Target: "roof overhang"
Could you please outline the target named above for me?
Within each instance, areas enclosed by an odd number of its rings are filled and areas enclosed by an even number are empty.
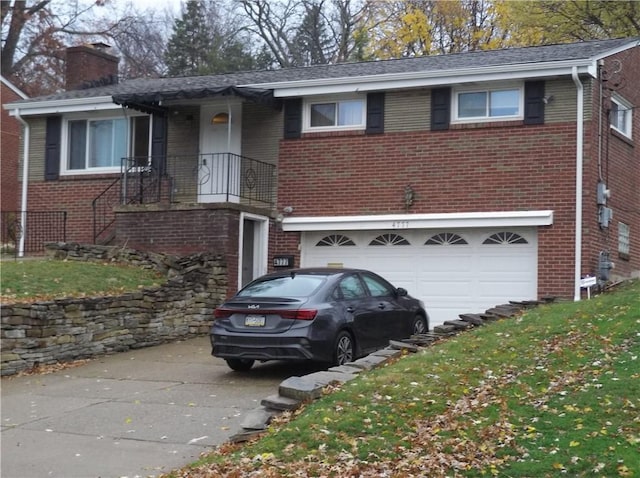
[[[276,108],[280,108],[280,101],[275,99],[272,91],[268,89],[230,86],[208,88],[186,89],[167,91],[154,91],[138,93],[122,93],[113,95],[113,101],[117,104],[137,109],[152,108],[157,108],[169,101],[200,99],[206,98],[231,96],[243,98],[256,103],[265,104]]]
[[[5,109],[9,110],[11,116],[19,115],[23,116],[60,114],[76,112],[99,111],[110,110],[119,110],[121,107],[113,103],[111,96],[104,96],[100,97],[96,97],[42,101],[11,103],[4,105]]]
[[[449,229],[495,227],[510,227],[547,226],[553,224],[553,210],[535,210],[528,211],[484,212],[419,214],[368,215],[364,216],[332,216],[300,217],[284,217],[282,224],[282,231],[318,231],[371,230],[420,229]]]
[[[355,77],[331,78],[260,84],[261,88],[273,88],[275,97],[295,97],[299,96],[328,94],[426,87],[477,82],[541,78],[548,77],[571,76],[573,68],[577,68],[578,74],[596,77],[597,73],[597,60],[572,60],[554,62],[491,66],[477,68],[428,71],[421,71],[363,76]]]
[[[126,107],[149,113],[164,112],[163,104],[170,101],[198,99],[230,96],[241,97],[257,103],[266,104],[277,109],[281,108],[281,100],[274,98],[272,91],[267,89],[227,86],[218,88],[203,88],[195,90],[154,91],[141,93],[124,93],[105,96],[81,98],[49,100],[29,102],[11,103],[4,105],[4,108],[10,111],[10,115],[15,116],[19,114],[20,116],[62,114],[76,112],[116,110]]]
[[[18,88],[11,82],[6,78],[4,76],[0,75],[0,82],[10,89],[18,96],[23,99],[27,99],[28,97],[27,95]]]

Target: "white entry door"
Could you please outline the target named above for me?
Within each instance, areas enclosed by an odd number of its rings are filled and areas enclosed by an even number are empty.
[[[198,202],[239,202],[240,194],[241,152],[241,138],[242,112],[241,103],[237,101],[221,101],[214,103],[202,105],[200,115],[200,153],[198,161]]]

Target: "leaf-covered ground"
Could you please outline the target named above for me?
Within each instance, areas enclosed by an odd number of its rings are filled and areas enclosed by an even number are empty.
[[[41,259],[32,260],[3,260],[0,264],[1,272],[0,299],[5,303],[44,301],[67,297],[83,297],[95,295],[118,294],[137,290],[142,287],[156,286],[165,281],[156,273],[147,269],[110,263],[98,263]]]
[[[174,472],[169,476],[189,478],[216,477],[373,477],[512,476],[526,477],[579,476],[589,477],[640,476],[640,285],[638,281],[618,290],[586,301],[539,307],[516,319],[509,319],[481,327],[412,354],[331,390],[321,399],[292,414],[281,416],[261,439],[245,446],[225,445],[191,466]]]

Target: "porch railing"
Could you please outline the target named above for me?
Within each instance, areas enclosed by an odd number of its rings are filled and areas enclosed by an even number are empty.
[[[161,201],[194,203],[209,202],[240,202],[271,207],[275,202],[275,165],[231,153],[210,153],[195,155],[178,155],[168,156],[162,171],[150,160],[145,163],[144,158],[123,158],[123,203],[149,203]]]
[[[130,204],[145,204],[161,202],[176,203],[194,203],[233,202],[272,208],[275,202],[276,168],[273,164],[230,153],[209,153],[196,155],[175,155],[167,157],[162,168],[155,166],[160,163],[149,157],[129,157],[122,160],[122,175],[93,200],[94,228],[94,242],[108,242],[115,221],[114,206]]]
[[[92,201],[93,219],[93,235],[94,243],[108,243],[113,235],[113,225],[115,221],[114,208],[119,205],[136,203],[140,204],[158,202],[160,198],[161,186],[161,178],[150,165],[151,161],[147,157],[141,158],[123,158],[121,164],[121,175],[116,179]]]
[[[0,219],[1,253],[18,255],[20,242],[24,233],[23,254],[39,254],[44,252],[44,245],[48,242],[66,242],[66,231],[67,211],[28,211],[24,212],[18,211],[1,211]]]

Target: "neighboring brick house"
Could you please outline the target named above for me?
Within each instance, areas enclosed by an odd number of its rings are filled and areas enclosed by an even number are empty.
[[[68,239],[82,242],[105,241],[141,249],[183,254],[201,250],[217,251],[227,259],[232,289],[275,267],[322,265],[364,267],[378,272],[425,302],[434,324],[463,312],[473,312],[510,300],[539,298],[548,295],[580,299],[582,276],[593,274],[603,281],[640,274],[640,115],[640,43],[637,37],[548,46],[199,77],[131,80],[9,104],[9,109],[30,124],[29,204],[42,208],[63,208],[69,212]]]
[[[15,118],[11,117],[7,111],[2,108],[0,124],[1,133],[0,162],[0,203],[2,211],[7,212],[14,212],[18,210],[20,191],[18,181],[18,174],[19,156],[21,136],[21,123]],[[28,97],[8,80],[4,76],[0,76],[1,87],[0,94],[0,104],[11,103]]]

